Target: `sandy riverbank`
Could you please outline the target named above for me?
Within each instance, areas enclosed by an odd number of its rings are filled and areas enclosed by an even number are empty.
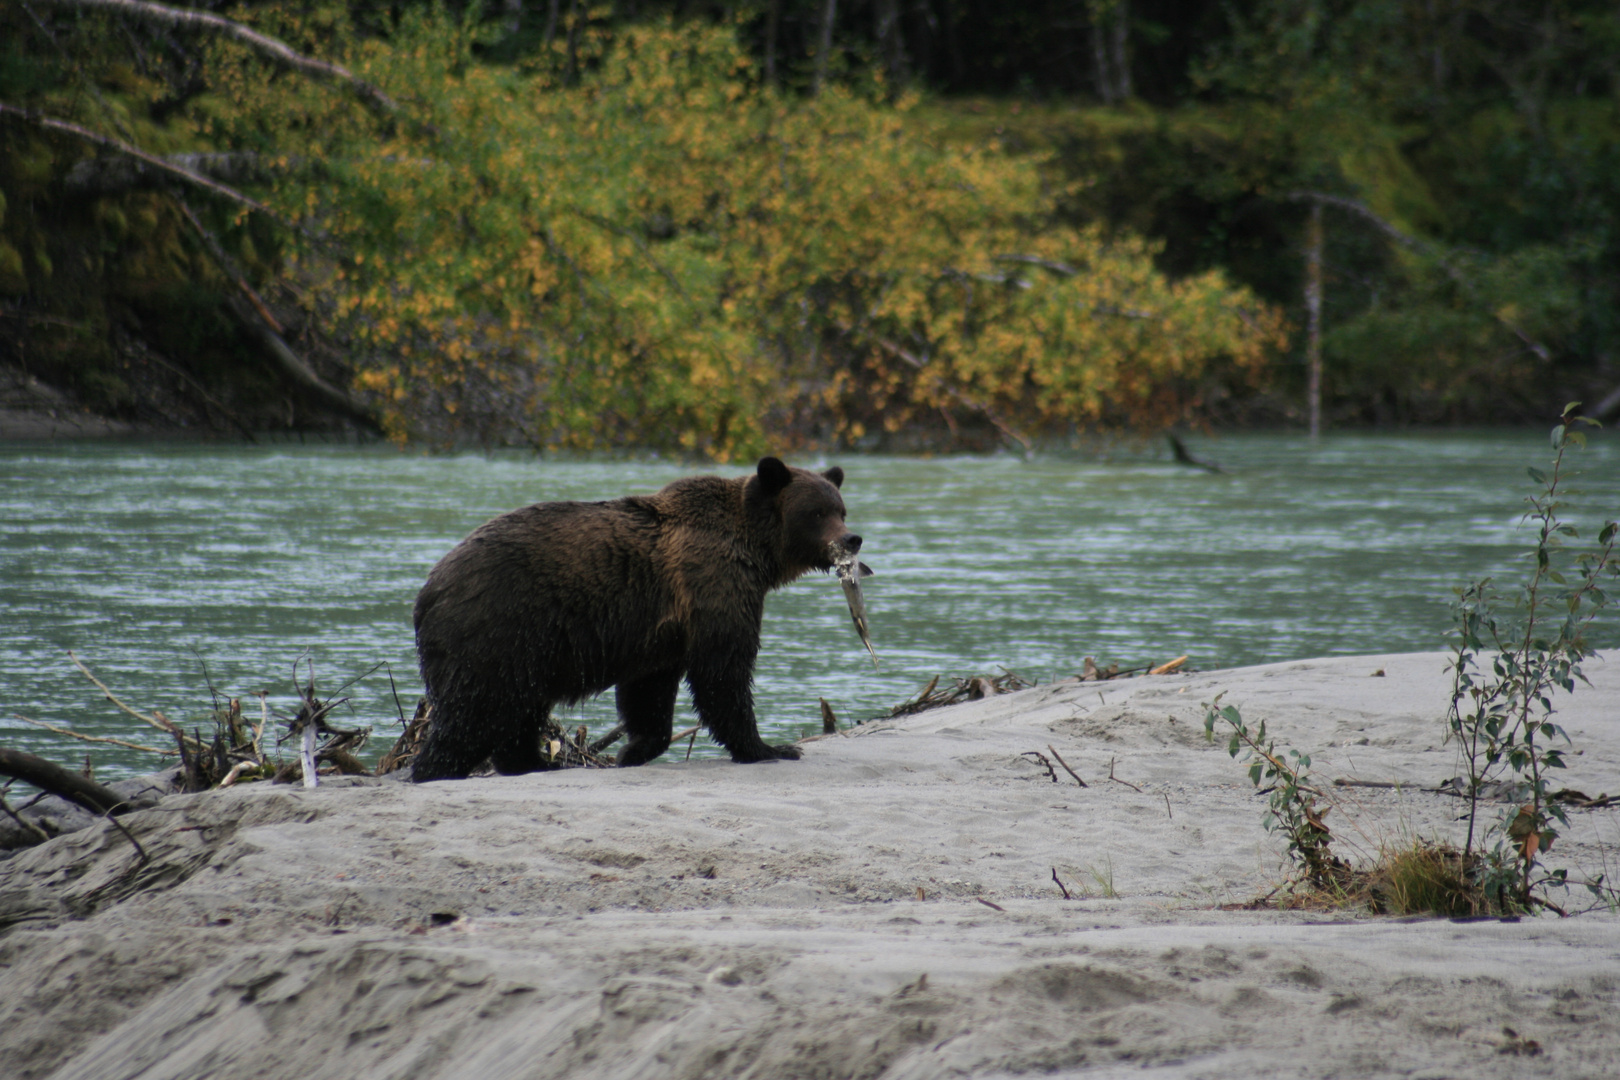
[[[24,1077],[653,1077],[1225,1076],[1612,1077],[1620,1074],[1620,919],[1606,913],[1469,923],[1217,908],[1267,891],[1281,876],[1281,844],[1260,829],[1261,806],[1238,763],[1203,737],[1201,704],[1218,692],[1315,760],[1315,774],[1433,786],[1457,771],[1440,726],[1448,683],[1438,653],[1307,661],[1220,672],[1043,687],[810,742],[802,762],[740,767],[716,761],[423,785],[370,780],[307,791],[263,786],[178,798],[125,820],[152,858],[142,867],[120,833],[101,825],[0,861],[0,1075]],[[1592,663],[1593,683],[1560,706],[1576,750],[1561,786],[1620,793],[1620,662]],[[1456,834],[1457,800],[1416,790],[1343,789],[1332,819],[1346,844]],[[1552,858],[1575,878],[1620,869],[1620,810],[1576,811]],[[1051,745],[1091,786],[1053,780],[1026,752]],[[1052,869],[1084,897],[1063,900]]]

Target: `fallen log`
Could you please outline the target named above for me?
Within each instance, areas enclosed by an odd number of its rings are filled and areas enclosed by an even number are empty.
[[[121,813],[136,808],[123,797],[105,786],[35,755],[20,751],[0,748],[0,774],[11,776],[72,802],[98,815]]]

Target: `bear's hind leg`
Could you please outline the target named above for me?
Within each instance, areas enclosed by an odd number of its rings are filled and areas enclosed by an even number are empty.
[[[628,741],[616,756],[619,766],[641,765],[658,757],[669,747],[673,731],[673,714],[680,676],[678,672],[665,672],[618,684],[615,693],[618,714]]]
[[[540,751],[540,734],[545,728],[550,716],[550,705],[543,702],[534,712],[505,726],[490,752],[490,763],[501,775],[517,775],[537,771],[546,767],[546,762]]]
[[[426,737],[412,764],[412,781],[417,782],[465,778],[489,756],[492,740],[483,728],[475,724],[458,721],[451,708],[441,701],[434,700],[430,692],[431,718]]]

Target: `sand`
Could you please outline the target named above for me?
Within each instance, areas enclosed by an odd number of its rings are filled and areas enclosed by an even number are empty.
[[[1222,910],[1271,890],[1286,874],[1282,842],[1259,827],[1263,804],[1223,745],[1204,740],[1201,704],[1220,692],[1284,744],[1311,752],[1315,777],[1401,782],[1403,789],[1340,788],[1330,820],[1348,857],[1414,836],[1460,838],[1459,800],[1423,790],[1457,774],[1455,752],[1441,740],[1448,679],[1439,653],[1306,661],[1227,671],[1036,688],[807,742],[803,761],[741,766],[711,760],[414,786],[393,780],[344,781],[312,790],[261,785],[181,797],[123,819],[150,856],[142,865],[121,833],[99,824],[0,861],[0,1076],[77,1078],[936,1077],[946,1076],[1620,1077],[1620,919],[1605,909],[1511,921],[1399,920],[1352,911]],[[1558,703],[1576,752],[1558,786],[1620,794],[1620,662],[1590,663],[1592,686]],[[1577,811],[1549,860],[1577,881],[1620,867],[1620,809]],[[1088,785],[1025,756],[1052,746]],[[1584,888],[1554,897],[1573,910],[1595,907]]]

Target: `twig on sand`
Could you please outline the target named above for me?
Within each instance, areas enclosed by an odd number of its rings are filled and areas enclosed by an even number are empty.
[[[1057,783],[1058,781],[1052,762],[1046,756],[1037,751],[1027,751],[1018,756],[1030,756],[1036,759],[1042,766],[1046,768],[1053,783]]]
[[[1057,884],[1062,894],[1063,899],[1068,900],[1072,900],[1073,896],[1058,876],[1054,866],[1051,871],[1052,880]]]
[[[1141,793],[1142,789],[1136,785],[1118,778],[1114,774],[1115,759],[1111,757],[1110,763],[1108,780],[1119,783]]]
[[[1166,806],[1168,819],[1173,821],[1173,814],[1167,793],[1162,793]]]
[[[129,841],[135,850],[142,865],[150,861],[149,857],[140,843],[124,824],[113,816],[113,811],[102,816],[119,830]]]
[[[1532,904],[1540,906],[1552,911],[1562,917],[1569,918],[1569,912],[1551,901],[1541,896],[1531,895],[1529,898]]]
[[[1054,747],[1049,744],[1048,749],[1058,764],[1076,780],[1080,787],[1084,788],[1090,786],[1082,779],[1081,779],[1075,771],[1066,764]]]
[[[1005,909],[999,905],[982,898],[976,898],[979,903],[999,912],[1005,912]]]
[[[23,818],[10,805],[4,794],[9,789],[11,781],[8,780],[4,787],[0,787],[0,812],[4,812],[8,816],[21,828],[31,831],[39,837],[42,843],[48,841],[50,837],[39,825]]]

